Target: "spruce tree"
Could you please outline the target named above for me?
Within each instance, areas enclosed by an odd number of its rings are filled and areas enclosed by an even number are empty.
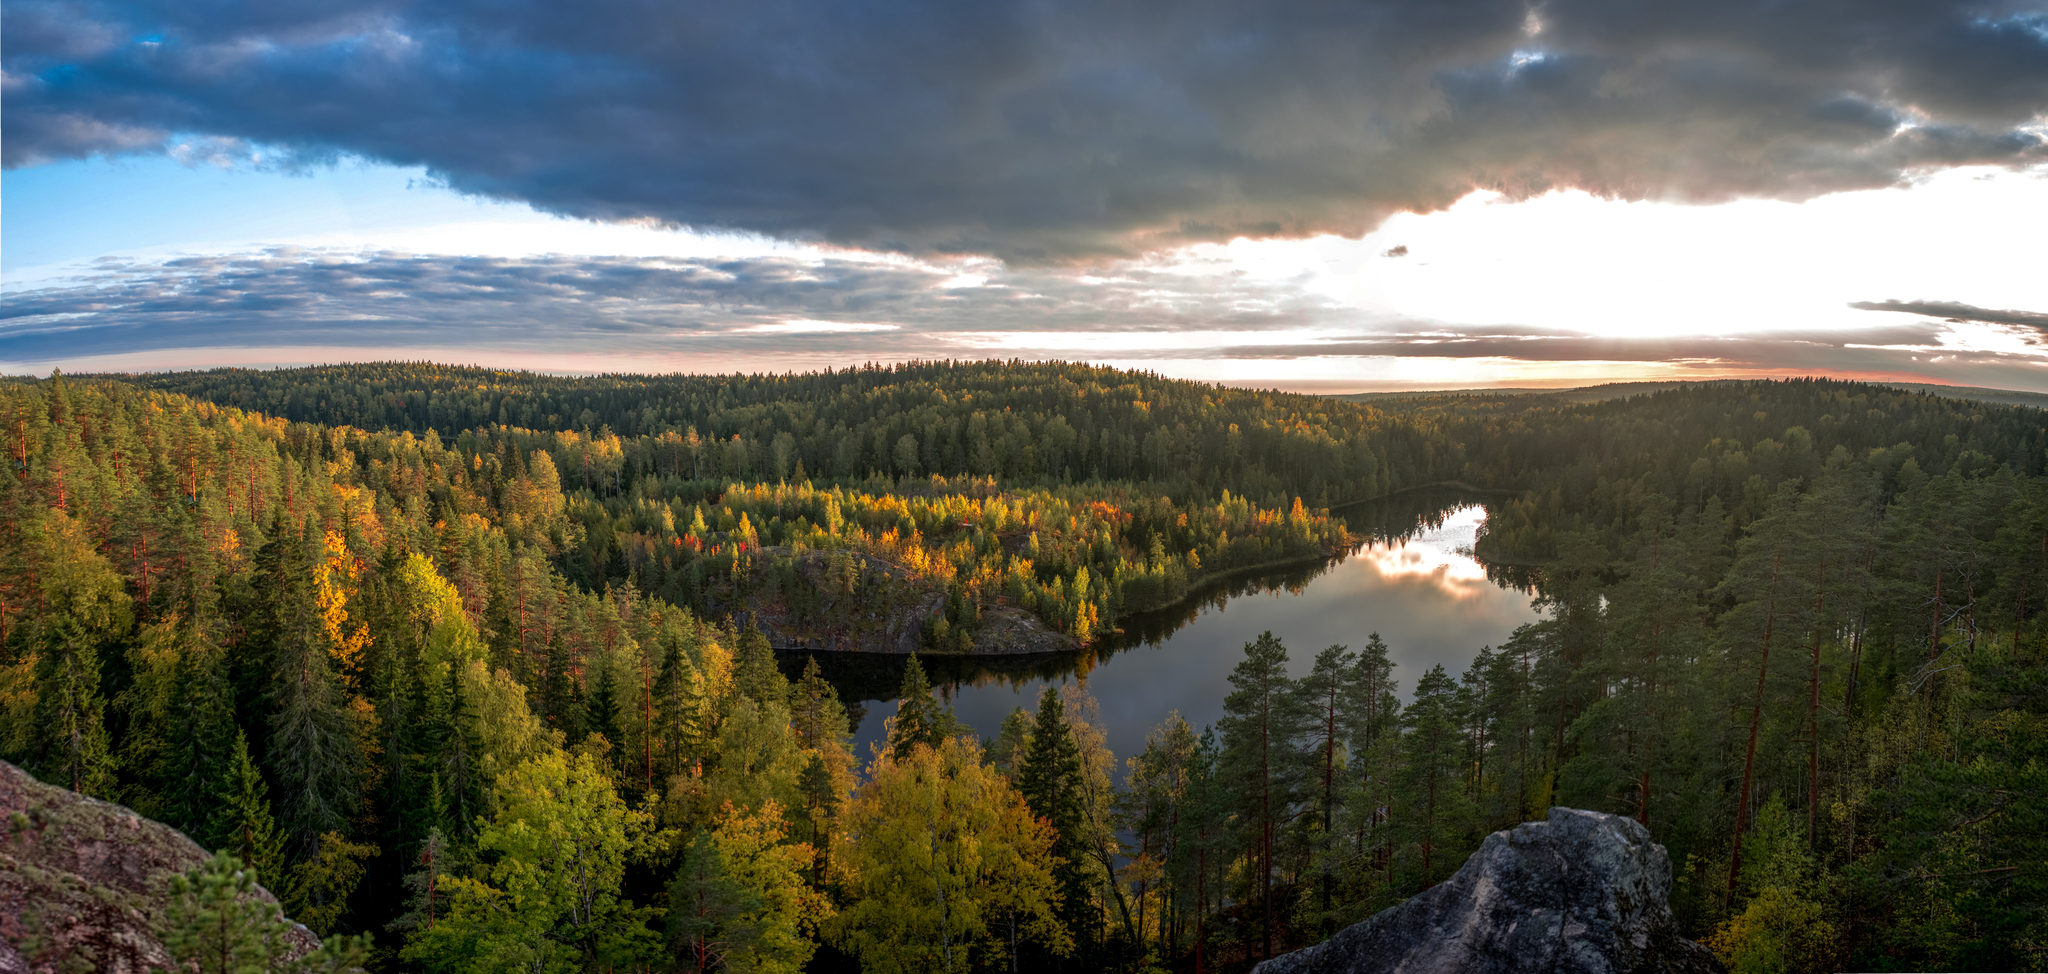
[[[42,654],[37,662],[35,685],[40,746],[30,769],[43,778],[85,795],[109,796],[115,783],[113,753],[105,721],[105,701],[100,690],[99,642],[89,628],[68,615],[59,615],[48,622]]]
[[[582,688],[573,669],[572,653],[567,640],[559,636],[547,646],[546,663],[537,691],[537,709],[553,729],[560,731],[569,742],[580,741],[585,735],[583,720],[586,715],[582,697]]]
[[[1005,718],[996,737],[985,746],[984,750],[989,762],[1014,781],[1020,772],[1031,741],[1034,723],[1032,714],[1020,706],[1015,708]]]
[[[942,708],[936,699],[917,656],[913,653],[909,658],[904,678],[898,693],[899,708],[890,731],[889,743],[892,754],[898,760],[906,758],[917,743],[935,747],[953,732],[954,723],[950,710]]]
[[[765,636],[753,627],[738,638],[738,651],[734,666],[734,676],[736,687],[741,694],[761,704],[774,703],[785,705],[789,703],[790,685],[779,669],[773,650]]]
[[[305,543],[297,532],[280,530],[259,556],[271,665],[269,745],[265,757],[278,786],[279,821],[296,856],[311,855],[321,833],[343,830],[360,809],[363,760],[346,706],[342,681],[333,668],[313,599],[310,564]]]
[[[813,656],[808,659],[802,678],[792,687],[792,727],[803,747],[817,750],[829,744],[843,744],[848,736],[848,722],[845,709],[834,686],[823,678],[817,659]]]
[[[842,799],[839,784],[822,754],[814,752],[809,755],[798,779],[798,789],[804,802],[803,837],[817,852],[812,871],[812,882],[821,882],[827,865],[826,857],[829,853],[828,826],[838,814]]]
[[[479,723],[475,706],[464,689],[459,674],[451,670],[447,676],[447,705],[445,723],[437,725],[436,748],[432,769],[440,797],[433,827],[462,841],[473,837],[475,820],[484,812],[483,758],[487,746],[477,733]]]
[[[178,660],[174,679],[182,695],[170,732],[168,770],[166,777],[168,808],[174,825],[189,835],[202,837],[216,834],[215,819],[223,810],[216,797],[236,786],[236,738],[240,736],[233,719],[232,696],[222,651],[196,632]],[[246,741],[240,748],[246,757]]]
[[[1086,813],[1080,777],[1083,773],[1080,752],[1065,715],[1063,701],[1057,688],[1049,685],[1041,691],[1040,704],[1016,786],[1035,817],[1048,824],[1055,833],[1053,852],[1061,861],[1053,873],[1058,896],[1055,911],[1066,930],[1083,949],[1093,941],[1094,926],[1088,918],[1094,876],[1091,868],[1093,859],[1086,847]]]
[[[698,756],[707,730],[704,726],[706,706],[703,687],[682,635],[673,629],[664,630],[658,641],[662,654],[662,663],[653,686],[654,731],[658,773],[657,787],[668,778],[688,773]]]
[[[585,705],[585,715],[582,722],[584,735],[600,734],[612,745],[614,758],[618,756],[623,735],[619,727],[618,716],[619,706],[615,680],[610,667],[600,667]]]
[[[230,853],[254,870],[276,882],[283,878],[283,840],[273,816],[266,783],[250,756],[246,736],[237,729],[229,764],[229,773],[217,798],[219,809],[213,819],[214,827],[208,838],[213,847]]]
[[[429,824],[424,808],[426,777],[432,763],[428,756],[445,727],[436,726],[433,718],[438,695],[423,683],[415,645],[394,638],[375,644],[377,662],[374,681],[378,702],[378,731],[386,769],[380,787],[380,822],[386,839],[397,848],[403,848],[423,835]]]

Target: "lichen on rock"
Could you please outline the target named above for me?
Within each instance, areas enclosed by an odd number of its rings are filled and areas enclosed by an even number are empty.
[[[140,816],[123,806],[93,799],[38,780],[10,763],[0,763],[0,885],[0,974],[20,974],[80,970],[133,974],[170,968],[171,960],[160,939],[171,879],[208,861],[208,853],[178,830]],[[293,927],[294,956],[318,948],[319,940],[303,927]],[[258,894],[274,905],[275,897],[259,888]]]

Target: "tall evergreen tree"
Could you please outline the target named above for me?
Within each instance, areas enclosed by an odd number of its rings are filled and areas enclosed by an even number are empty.
[[[772,702],[786,705],[789,701],[790,683],[781,673],[772,648],[764,635],[754,628],[749,628],[739,639],[734,671],[735,684],[740,693],[762,704]]]
[[[619,700],[616,683],[610,667],[600,667],[585,705],[586,714],[582,723],[585,734],[600,734],[612,745],[615,765],[623,737],[618,718]]]
[[[1080,751],[1073,737],[1059,689],[1049,685],[1041,691],[1039,708],[1016,786],[1033,815],[1053,830],[1053,853],[1060,859],[1052,874],[1056,893],[1055,913],[1083,955],[1094,942],[1097,924],[1091,922],[1094,858],[1087,846],[1087,820],[1081,776],[1083,772]]]
[[[791,711],[792,727],[803,747],[816,750],[831,744],[843,744],[848,735],[848,724],[845,709],[834,686],[824,678],[815,657],[808,658],[803,675],[791,691],[792,706]]]
[[[1305,784],[1309,803],[1305,820],[1310,845],[1309,859],[1320,915],[1326,918],[1332,909],[1337,866],[1334,854],[1340,798],[1348,784],[1342,768],[1344,740],[1348,722],[1345,718],[1355,657],[1345,645],[1332,645],[1317,654],[1310,673],[1298,682],[1299,705],[1306,727],[1305,743],[1309,762]]]
[[[1245,657],[1228,677],[1234,689],[1224,700],[1225,715],[1219,723],[1223,744],[1222,770],[1240,812],[1240,835],[1262,911],[1261,928],[1262,957],[1272,957],[1276,912],[1271,886],[1276,872],[1275,849],[1279,831],[1290,818],[1300,795],[1305,761],[1298,744],[1307,723],[1300,699],[1287,672],[1288,653],[1283,643],[1269,631],[1245,645]]]
[[[582,722],[587,715],[583,700],[583,688],[568,637],[559,633],[546,644],[545,660],[535,694],[538,711],[553,729],[562,733],[567,741],[580,741],[586,733]]]
[[[907,757],[916,744],[934,747],[952,734],[954,723],[950,709],[942,708],[936,699],[921,664],[914,653],[909,657],[904,678],[898,693],[899,707],[890,731],[889,745],[893,755],[900,760]]]
[[[223,810],[216,797],[231,787],[240,772],[235,763],[239,733],[233,718],[232,695],[222,651],[194,628],[194,637],[184,648],[174,674],[180,698],[171,729],[167,782],[172,823],[189,835],[202,837],[216,834],[215,819]],[[247,750],[245,740],[238,749],[245,759]]]
[[[1347,749],[1350,757],[1347,819],[1353,851],[1368,866],[1353,873],[1362,878],[1363,894],[1388,883],[1392,849],[1388,844],[1387,812],[1393,802],[1392,783],[1401,708],[1397,694],[1398,684],[1386,644],[1377,632],[1372,632],[1364,648],[1356,652],[1351,672],[1346,679],[1344,711]]]
[[[1420,889],[1427,888],[1449,873],[1452,863],[1462,861],[1469,824],[1464,738],[1458,711],[1458,684],[1437,664],[1416,683],[1415,698],[1403,714],[1402,763],[1398,775],[1397,830],[1415,846]]]
[[[279,818],[295,857],[312,856],[321,833],[347,830],[350,820],[361,812],[363,756],[348,712],[342,682],[332,665],[312,596],[311,569],[304,539],[281,525],[259,556],[272,677],[268,695],[271,733],[265,758],[279,787]]]
[[[208,837],[213,848],[229,852],[260,874],[280,883],[284,878],[284,840],[277,827],[268,796],[268,786],[250,755],[246,735],[237,730],[234,739],[229,775],[216,797],[220,807],[213,819],[214,830]]]

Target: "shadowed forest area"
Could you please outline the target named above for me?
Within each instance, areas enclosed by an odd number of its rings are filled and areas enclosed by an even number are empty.
[[[939,362],[799,375],[557,377],[412,363],[0,382],[0,753],[46,781],[128,805],[250,865],[320,935],[361,935],[374,971],[1233,970],[1327,936],[1452,874],[1486,835],[1562,804],[1636,816],[1671,853],[1680,921],[1738,971],[2017,969],[2048,965],[2048,625],[2048,412],[1831,380],[1704,383],[1595,402],[1466,393],[1354,402],[1210,386],[1075,364]],[[1476,554],[1535,583],[1546,615],[1460,672],[1397,673],[1377,635],[1348,647],[1249,643],[1215,727],[1167,720],[1136,755],[1110,754],[1083,688],[1048,693],[986,741],[961,730],[913,661],[882,747],[855,755],[846,709],[817,665],[790,680],[774,651],[1087,652],[1130,614],[1170,606],[1229,574],[1317,563],[1355,543],[1343,505],[1446,482],[1496,493]]]

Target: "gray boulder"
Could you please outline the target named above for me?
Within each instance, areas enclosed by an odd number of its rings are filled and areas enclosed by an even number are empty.
[[[1710,951],[1679,933],[1668,905],[1672,874],[1667,853],[1637,821],[1616,816],[1562,807],[1550,809],[1548,819],[1493,834],[1451,879],[1340,932],[1322,944],[1271,959],[1255,967],[1254,974],[1389,974],[1580,972],[1607,974],[1710,974],[1724,969]]]

